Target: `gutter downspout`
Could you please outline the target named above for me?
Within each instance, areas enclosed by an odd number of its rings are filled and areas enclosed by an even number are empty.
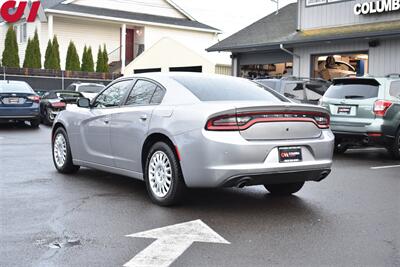
[[[294,58],[295,56],[298,60],[298,77],[300,77],[300,58],[301,60],[300,56],[285,48],[283,44],[280,44],[280,49],[285,52],[293,56]]]

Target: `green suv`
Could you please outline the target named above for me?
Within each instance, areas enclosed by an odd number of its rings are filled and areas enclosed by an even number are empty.
[[[331,129],[335,135],[336,141],[335,151],[339,153],[343,153],[349,148],[353,147],[374,146],[387,148],[396,159],[400,159],[400,75],[395,74],[382,78],[346,78],[336,79],[320,101],[320,105],[328,109],[331,113]]]

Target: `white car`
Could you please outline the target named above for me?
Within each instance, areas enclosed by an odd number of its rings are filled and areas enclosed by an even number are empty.
[[[95,83],[74,83],[69,86],[68,86],[66,90],[71,91],[76,91],[82,93],[83,96],[91,100],[95,98],[105,87],[104,85]]]

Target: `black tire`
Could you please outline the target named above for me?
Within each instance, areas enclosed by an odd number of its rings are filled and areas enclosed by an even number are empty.
[[[34,119],[36,120],[31,120],[30,122],[30,126],[33,128],[38,128],[40,124],[40,119]]]
[[[392,145],[388,149],[391,154],[394,160],[395,159],[400,159],[400,129],[399,129],[396,134],[395,139]]]
[[[72,156],[69,142],[67,133],[63,127],[60,127],[55,130],[52,140],[52,153],[53,161],[54,165],[58,172],[65,174],[72,174],[77,172],[80,168],[80,166],[74,165],[72,160]],[[64,138],[66,142],[66,157],[63,165],[61,166],[60,166],[56,163],[54,146],[55,148],[55,141],[58,135],[62,135]]]
[[[280,196],[290,195],[295,193],[301,190],[302,187],[304,186],[305,182],[297,182],[297,183],[277,184],[267,184],[263,186],[272,194],[275,195],[282,195]]]
[[[50,119],[50,115],[48,111],[48,108],[46,108],[44,112],[43,123],[48,126],[49,126],[53,125],[53,121]]]
[[[335,145],[334,152],[337,154],[343,154],[348,150],[348,146],[347,145],[343,145],[343,144],[338,143],[336,144]]]
[[[144,173],[144,178],[149,196],[152,202],[158,205],[163,206],[170,206],[179,203],[182,199],[186,191],[186,187],[180,166],[178,158],[173,149],[167,144],[163,142],[157,142],[150,149],[146,159],[146,163]],[[169,161],[171,168],[171,182],[170,187],[165,196],[161,197],[157,196],[153,191],[151,187],[149,173],[149,166],[153,155],[158,152],[161,152],[165,154]]]

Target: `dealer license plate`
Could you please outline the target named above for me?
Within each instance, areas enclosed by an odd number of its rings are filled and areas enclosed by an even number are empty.
[[[284,163],[299,162],[303,160],[302,156],[302,152],[301,147],[281,147],[277,150],[279,150],[279,159],[280,163]]]

